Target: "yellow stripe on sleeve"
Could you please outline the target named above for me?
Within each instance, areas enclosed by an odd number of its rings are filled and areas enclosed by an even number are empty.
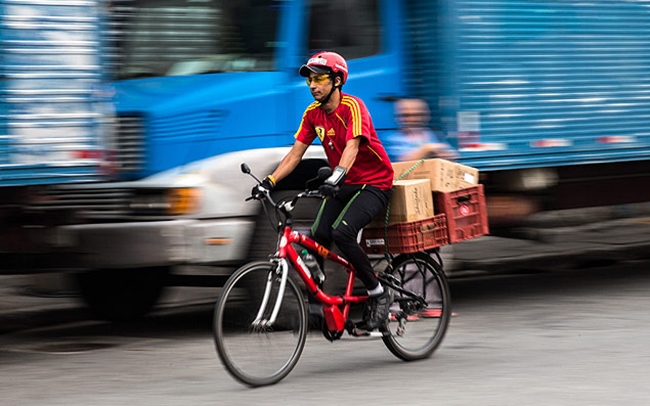
[[[354,99],[347,96],[344,96],[342,103],[350,108],[352,117],[353,125],[353,132],[354,136],[362,135],[362,126],[361,111],[357,101]]]

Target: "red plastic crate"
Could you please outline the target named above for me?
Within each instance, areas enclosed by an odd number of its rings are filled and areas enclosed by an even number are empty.
[[[435,213],[444,213],[447,217],[447,226],[449,233],[449,242],[450,244],[478,237],[489,233],[486,205],[483,184],[451,192],[435,192],[433,195]]]
[[[448,236],[447,223],[445,214],[440,214],[428,219],[413,222],[403,223],[388,226],[386,231],[384,227],[368,228],[364,229],[362,236],[361,244],[366,253],[371,254],[381,254],[385,253],[385,242],[387,233],[388,247],[388,251],[393,254],[404,253],[413,253],[435,248],[444,245],[448,244]]]

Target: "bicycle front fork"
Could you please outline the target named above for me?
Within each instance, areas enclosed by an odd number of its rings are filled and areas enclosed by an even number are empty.
[[[282,303],[283,298],[289,272],[288,262],[282,258],[272,260],[276,265],[273,269],[269,271],[265,284],[265,288],[262,300],[256,317],[251,324],[255,328],[270,328],[275,322]],[[274,290],[274,286],[277,282],[276,279],[279,273],[280,281],[273,304],[268,302],[271,300],[271,295]],[[270,318],[264,320],[264,315],[269,305],[273,307]]]

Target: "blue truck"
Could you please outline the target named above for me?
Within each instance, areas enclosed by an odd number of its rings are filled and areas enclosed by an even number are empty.
[[[66,223],[69,212],[63,208],[47,211],[38,209],[38,201],[46,197],[46,189],[52,185],[97,181],[103,179],[104,141],[111,124],[111,96],[102,83],[102,24],[100,0],[72,1],[0,0],[0,98],[0,254],[3,272],[18,272],[29,263],[34,266],[52,254],[48,241],[55,236],[54,226]]]
[[[348,59],[350,75],[344,91],[364,98],[381,137],[396,128],[392,103],[403,96],[427,99],[432,111],[432,124],[458,151],[460,163],[478,168],[487,193],[491,230],[495,233],[515,227],[535,212],[650,201],[650,127],[647,122],[650,112],[650,1],[608,0],[581,1],[561,0],[239,0],[113,0],[111,4],[111,68],[114,80],[117,126],[112,154],[119,179],[113,182],[61,188],[51,194],[51,205],[76,206],[76,223],[59,230],[87,271],[79,274],[81,293],[100,317],[115,319],[144,314],[155,304],[165,283],[197,283],[201,276],[227,276],[235,265],[270,252],[274,235],[260,215],[258,206],[243,203],[251,188],[250,181],[239,173],[239,163],[247,162],[255,174],[269,174],[293,142],[293,136],[305,107],[312,101],[297,68],[313,53],[323,49],[337,51]],[[299,189],[325,160],[320,146],[312,146],[296,174],[280,184],[279,191]],[[182,266],[198,279],[179,280],[173,273]],[[306,209],[302,219],[306,224],[312,216]]]

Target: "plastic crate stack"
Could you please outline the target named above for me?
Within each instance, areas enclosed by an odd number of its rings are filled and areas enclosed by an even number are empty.
[[[361,240],[361,245],[368,254],[384,254],[387,247],[390,254],[409,253],[431,250],[441,246],[460,242],[489,234],[486,203],[483,185],[478,184],[451,191],[432,191],[432,197],[435,216],[429,218],[411,222],[392,224],[382,227],[378,227],[376,222],[364,229]],[[444,160],[444,165],[451,164],[450,167],[461,166]],[[432,177],[433,170],[428,174]],[[421,173],[413,176],[423,176]]]

